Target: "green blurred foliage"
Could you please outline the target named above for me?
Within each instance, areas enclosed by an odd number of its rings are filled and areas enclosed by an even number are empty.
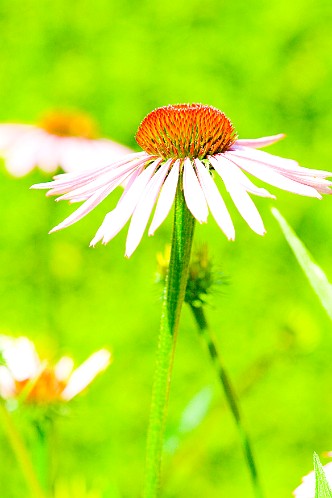
[[[100,124],[101,133],[138,150],[133,137],[140,121],[153,107],[180,102],[201,102],[216,106],[230,116],[241,138],[285,132],[288,139],[270,148],[271,152],[298,159],[304,166],[330,169],[332,59],[332,9],[330,1],[305,0],[270,2],[260,0],[229,2],[186,0],[133,3],[127,0],[98,0],[90,1],[0,0],[0,120],[36,123],[45,110],[56,108],[82,109],[93,114]],[[0,254],[0,332],[32,337],[42,355],[54,358],[67,352],[81,362],[93,351],[105,346],[113,351],[113,365],[96,380],[87,393],[71,402],[68,414],[57,421],[57,472],[65,481],[82,473],[89,489],[100,490],[105,498],[139,496],[142,487],[145,441],[160,310],[160,289],[154,284],[155,256],[170,241],[171,217],[150,240],[146,235],[132,259],[123,259],[125,230],[106,247],[87,247],[107,210],[114,206],[119,194],[114,194],[85,219],[67,230],[48,236],[46,232],[74,208],[45,198],[41,192],[28,191],[29,185],[48,178],[37,171],[23,179],[12,179],[1,165]],[[241,404],[253,442],[263,483],[269,498],[288,496],[310,468],[313,449],[319,453],[332,448],[331,348],[332,340],[331,325],[290,251],[270,210],[275,201],[257,198],[256,202],[266,223],[267,234],[263,239],[252,232],[230,205],[237,230],[237,241],[229,244],[210,216],[209,224],[197,227],[196,241],[207,242],[216,262],[230,282],[207,312],[229,370],[241,395]],[[189,310],[184,309],[176,357],[169,412],[169,428],[176,426],[187,403],[206,386],[213,386],[216,394],[211,409],[199,426],[186,436],[175,453],[165,455],[162,492],[164,498],[187,497],[253,496],[234,424],[226,409],[206,353],[199,342]],[[276,191],[277,205],[331,280],[332,199],[318,201]],[[0,433],[0,471],[1,497],[20,498],[27,493],[4,434]]]

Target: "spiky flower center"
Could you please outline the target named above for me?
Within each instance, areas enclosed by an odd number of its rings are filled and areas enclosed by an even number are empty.
[[[77,137],[89,139],[97,138],[97,128],[93,120],[88,115],[81,113],[57,112],[51,112],[42,118],[40,125],[44,130],[51,134],[62,137]]]
[[[190,157],[203,159],[209,155],[220,153],[230,148],[237,138],[233,125],[223,112],[213,107],[200,104],[181,104],[177,105],[170,105],[158,108],[147,115],[139,126],[136,136],[136,141],[148,154],[160,156],[165,159]]]

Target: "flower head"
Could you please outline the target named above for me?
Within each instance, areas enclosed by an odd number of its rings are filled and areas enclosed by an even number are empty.
[[[49,364],[46,360],[41,361],[32,342],[26,337],[13,338],[5,336],[0,336],[0,348],[4,362],[0,366],[0,394],[4,399],[18,398],[22,395],[27,402],[44,404],[70,400],[86,388],[100,372],[107,368],[110,362],[110,353],[105,349],[95,352],[75,370],[72,358],[64,356],[54,365]]]
[[[310,473],[302,478],[302,482],[293,492],[294,498],[315,498],[315,472],[311,471]],[[332,486],[332,462],[331,462],[323,466],[324,471],[328,482],[331,488]]]
[[[59,166],[66,172],[81,171],[91,168],[104,166],[114,159],[132,152],[129,148],[107,139],[98,138],[97,127],[93,120],[88,116],[82,113],[54,112],[45,115],[37,126],[21,124],[0,124],[0,155],[4,157],[7,169],[13,175],[19,177],[24,176],[37,166],[45,172],[55,172]]]
[[[105,245],[118,233],[131,218],[126,247],[126,255],[130,256],[139,244],[155,205],[155,212],[148,232],[151,236],[166,218],[172,206],[178,185],[182,188],[186,203],[193,216],[201,223],[206,222],[210,211],[227,238],[234,241],[235,231],[233,223],[224,201],[214,181],[215,176],[220,177],[238,210],[253,231],[261,235],[265,233],[263,221],[249,194],[274,198],[266,189],[257,186],[247,177],[247,173],[275,187],[305,196],[320,198],[323,193],[331,193],[331,182],[325,178],[332,176],[330,172],[302,168],[296,161],[275,156],[255,149],[272,144],[283,138],[283,134],[255,139],[238,139],[232,124],[225,114],[215,108],[199,104],[180,104],[158,108],[145,117],[137,131],[136,140],[145,151],[128,155],[105,167],[81,173],[72,173],[55,176],[53,182],[34,185],[33,188],[50,189],[49,195],[61,195],[57,200],[68,200],[72,202],[85,202],[75,212],[51,231],[55,231],[69,226],[81,219],[98,205],[118,186],[125,183],[126,187],[115,209],[108,213],[92,241],[91,246],[101,240]]]

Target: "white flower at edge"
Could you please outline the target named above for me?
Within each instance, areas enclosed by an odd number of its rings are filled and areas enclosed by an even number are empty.
[[[68,401],[85,389],[99,373],[106,369],[110,363],[111,355],[108,350],[102,349],[92,354],[88,359],[75,369],[73,359],[64,355],[55,365],[50,365],[46,360],[41,361],[32,342],[26,337],[13,338],[6,336],[0,336],[0,350],[5,364],[0,366],[0,394],[4,399],[17,398],[28,387],[27,402],[46,403],[57,401]]]

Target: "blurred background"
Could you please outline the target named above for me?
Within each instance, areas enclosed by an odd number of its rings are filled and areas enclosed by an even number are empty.
[[[270,2],[259,0],[230,2],[183,0],[165,2],[110,0],[78,1],[0,0],[0,121],[35,124],[50,109],[82,110],[98,121],[100,134],[139,151],[133,137],[140,122],[153,108],[171,103],[199,102],[221,108],[233,122],[241,139],[284,133],[288,137],[268,150],[273,153],[298,160],[303,166],[331,170],[330,139],[332,132],[331,86],[332,82],[331,42],[332,14],[331,2],[308,0]],[[13,178],[0,162],[0,334],[31,337],[41,356],[55,359],[70,353],[78,364],[95,350],[107,346],[113,353],[113,365],[82,395],[73,400],[63,416],[57,418],[57,474],[63,479],[82,479],[103,498],[139,497],[142,488],[146,434],[160,313],[161,288],[155,283],[156,256],[170,240],[171,215],[152,238],[145,237],[131,259],[123,258],[126,229],[105,247],[89,248],[89,243],[107,211],[116,204],[120,190],[79,223],[50,237],[47,232],[74,209],[65,203],[56,204],[41,192],[29,191],[29,185],[52,178],[37,169],[22,178]],[[227,278],[228,284],[220,289],[206,311],[236,388],[253,445],[267,498],[287,497],[312,467],[312,453],[332,450],[331,325],[289,249],[269,208],[276,205],[311,251],[331,280],[332,201],[304,198],[272,189],[279,200],[255,199],[268,231],[263,239],[252,232],[228,201],[237,231],[237,241],[229,244],[210,215],[209,224],[197,227],[196,242],[207,242],[215,265]],[[188,309],[184,308],[177,348],[167,427],[168,444],[165,453],[161,496],[165,498],[191,497],[252,496],[251,485],[234,424]],[[3,498],[21,498],[27,491],[4,433],[0,430],[0,490]],[[179,434],[179,424],[186,405],[201,391],[212,393],[207,413],[195,429]]]

